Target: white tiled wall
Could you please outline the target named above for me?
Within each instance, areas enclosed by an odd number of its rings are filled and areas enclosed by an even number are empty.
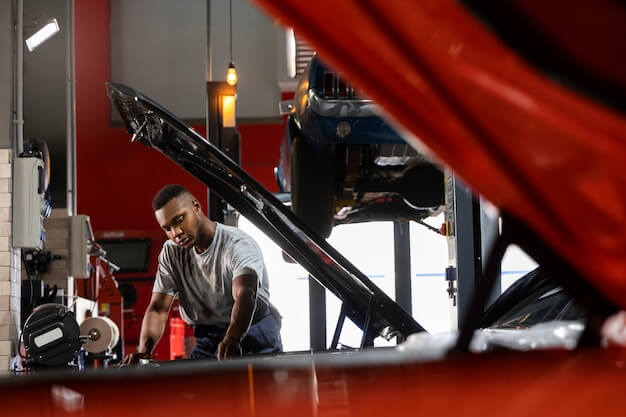
[[[12,249],[12,151],[8,149],[0,149],[0,375],[9,371],[11,357],[17,354],[20,324],[20,307],[21,287],[22,273],[21,249]],[[67,259],[68,251],[68,227],[67,214],[65,209],[52,210],[52,217],[43,221],[49,237],[43,249],[51,251],[53,255],[60,255]],[[56,285],[60,288],[67,289],[67,263],[66,259],[51,261],[48,273],[42,274],[40,278],[50,285]]]
[[[0,149],[0,373],[8,372],[10,359],[16,353],[20,322],[21,259],[19,250],[14,250],[11,246],[11,224],[12,214],[11,210],[12,196],[12,169],[11,165],[13,152],[9,149]]]

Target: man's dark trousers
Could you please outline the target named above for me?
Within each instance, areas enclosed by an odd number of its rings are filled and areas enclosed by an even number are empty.
[[[242,353],[244,355],[282,352],[282,343],[280,334],[281,320],[268,312],[265,316],[253,323],[241,343]],[[197,339],[196,345],[191,354],[191,359],[215,359],[218,346],[223,339],[227,329],[214,326],[196,325],[194,328],[194,334]]]

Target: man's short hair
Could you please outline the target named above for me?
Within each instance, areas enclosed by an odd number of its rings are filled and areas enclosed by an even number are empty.
[[[178,184],[169,184],[160,189],[154,197],[152,201],[152,205],[153,211],[157,211],[167,204],[172,199],[184,194],[191,194],[186,188]]]

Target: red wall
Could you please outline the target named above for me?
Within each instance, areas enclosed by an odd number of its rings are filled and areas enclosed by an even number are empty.
[[[251,124],[237,126],[241,136],[241,166],[254,178],[269,190],[273,192],[279,191],[274,172],[274,167],[278,164],[279,158],[280,143],[283,132],[283,124]]]
[[[76,73],[77,199],[78,213],[90,215],[94,230],[145,229],[158,228],[151,209],[151,198],[164,184],[179,183],[189,188],[201,202],[206,202],[206,187],[161,154],[138,143],[131,144],[129,134],[122,128],[110,127],[110,107],[104,84],[110,80],[110,65],[109,0],[82,0],[75,3],[75,51]],[[272,170],[278,161],[279,144],[283,126],[279,124],[263,124],[259,125],[246,125],[239,128],[242,138],[242,166],[254,177],[272,191],[278,191]],[[205,133],[204,126],[195,126],[200,135]]]

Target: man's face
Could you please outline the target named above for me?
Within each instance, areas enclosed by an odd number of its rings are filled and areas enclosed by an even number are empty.
[[[160,226],[165,232],[168,238],[178,245],[187,248],[194,246],[197,238],[201,223],[200,208],[198,201],[188,194],[183,194],[173,198],[165,205],[160,209],[155,212],[155,216]]]

